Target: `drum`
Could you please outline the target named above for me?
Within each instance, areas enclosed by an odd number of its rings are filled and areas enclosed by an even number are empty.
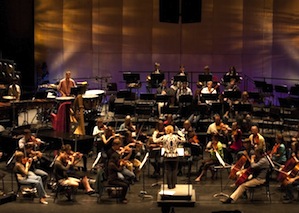
[[[83,103],[85,111],[86,110],[93,110],[94,108],[94,111],[97,107],[99,99],[99,96],[94,94],[88,94],[90,95],[85,94],[81,96],[83,97]]]
[[[72,97],[56,97],[56,99],[55,97],[56,101],[63,102],[68,101],[72,101],[76,98]]]
[[[85,95],[98,95],[99,96],[104,94],[106,92],[103,90],[87,90],[85,93]]]

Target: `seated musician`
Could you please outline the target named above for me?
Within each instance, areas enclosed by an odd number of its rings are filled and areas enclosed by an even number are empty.
[[[158,138],[164,135],[165,133],[165,128],[164,124],[162,120],[159,120],[156,125],[156,127],[152,135],[153,136],[149,138],[147,142],[147,146],[149,150],[149,156],[150,164],[153,166],[154,170],[153,175],[152,173],[151,177],[156,178],[160,176],[160,170],[162,162],[161,154],[161,150],[162,144],[158,143],[155,143],[153,140],[154,136],[156,138]]]
[[[45,185],[48,177],[48,173],[43,170],[47,168],[41,168],[42,164],[41,165],[41,160],[43,160],[47,166],[48,164],[49,166],[49,159],[45,158],[43,154],[40,150],[40,147],[43,142],[38,138],[32,135],[30,129],[25,129],[24,131],[24,135],[18,142],[19,150],[23,152],[24,153],[26,157],[30,157],[34,159],[32,163],[31,170],[32,171],[37,175],[41,176]]]
[[[91,134],[95,137],[101,138],[101,135],[104,134],[105,129],[107,129],[107,127],[104,123],[103,119],[100,116],[99,119],[98,117],[96,121],[96,125],[93,129],[93,133]]]
[[[256,149],[261,149],[265,151],[266,151],[266,145],[264,137],[259,133],[259,128],[256,126],[252,126],[251,129],[251,135],[249,137],[249,141],[250,139],[251,143],[255,150]]]
[[[37,193],[41,204],[49,204],[46,200],[47,197],[49,197],[46,192],[41,177],[36,175],[32,172],[29,170],[32,162],[32,158],[25,158],[24,152],[16,151],[15,155],[16,161],[14,168],[14,171],[17,175],[18,180],[22,185],[22,183],[27,184],[34,184],[34,186],[37,190]]]
[[[235,67],[233,66],[232,65],[229,69],[229,71],[224,75],[222,80],[225,86],[226,85],[227,85],[231,79],[235,79],[236,83],[239,83],[242,78],[237,72]]]
[[[180,65],[178,74],[176,75],[183,76],[187,76],[188,75],[185,70],[185,66],[184,65]]]
[[[291,150],[291,153],[289,153],[290,156],[292,152],[298,159],[299,157],[299,123],[297,127],[297,132],[291,139],[291,143],[287,148]]]
[[[229,145],[227,150],[230,155],[235,154],[236,154],[241,150],[242,146],[242,132],[240,128],[238,126],[237,122],[233,122],[232,124],[231,131],[229,131],[229,140],[228,145]],[[227,163],[232,163],[233,161],[235,159],[231,159],[232,161]]]
[[[286,160],[287,160],[286,153],[286,148],[284,142],[283,135],[281,133],[277,133],[275,139],[275,143],[270,153],[270,156],[273,161],[279,164],[285,164]]]
[[[201,94],[217,94],[217,88],[216,90],[213,86],[213,82],[212,81],[208,81],[207,84],[207,86],[203,87],[201,91]],[[212,101],[208,100],[201,100],[202,103],[204,101],[208,104],[212,103]]]
[[[173,89],[169,88],[167,84],[167,80],[165,79],[163,79],[163,80],[158,88],[157,87],[156,94],[163,95],[169,95],[170,97],[170,98],[166,103],[160,102],[158,102],[158,110],[159,118],[161,115],[161,111],[162,107],[171,104],[169,105],[174,105],[175,101],[175,96],[174,98],[175,91],[174,93]]]
[[[24,131],[24,135],[18,142],[18,148],[21,150],[23,150],[27,144],[31,144],[36,148],[38,148],[42,143],[42,141],[38,138],[37,138],[34,136],[32,134],[30,129],[25,129]]]
[[[12,86],[11,84],[8,88],[8,95],[11,96],[15,97],[15,100],[19,101],[21,96],[21,89],[19,85],[18,84],[18,80],[17,78],[13,78]]]
[[[72,163],[73,161],[71,169],[74,170],[74,167],[79,165],[77,164],[80,163],[82,160],[83,162],[83,171],[86,172],[87,170],[87,159],[85,155],[79,152],[75,152],[73,151],[71,145],[69,144],[67,144],[63,146],[64,151],[70,156],[68,157],[73,159]]]
[[[128,154],[131,150],[132,149],[128,146],[123,146],[122,143],[121,138],[117,136],[118,137],[114,137],[111,148],[107,151],[108,163],[112,155],[117,154],[120,162],[121,162],[122,169],[119,171],[118,172],[118,179],[125,180],[129,183],[133,183],[135,176],[134,172],[130,170],[133,166],[131,162],[129,160],[130,155],[128,155]],[[108,175],[108,164],[107,166],[105,169]],[[124,158],[125,151],[127,154]]]
[[[122,163],[119,158],[119,154],[116,152],[114,153],[113,153],[109,160],[108,165],[108,182],[110,185],[121,186],[122,188],[121,196],[120,201],[121,203],[125,204],[129,201],[126,199],[126,195],[129,187],[129,182],[126,181],[126,180],[119,178],[118,174],[123,170],[123,166]],[[116,146],[116,143],[117,141],[114,141],[114,146]],[[119,142],[118,140],[119,144],[120,146],[120,141]]]
[[[59,91],[61,96],[63,97],[67,96],[71,96],[71,89],[72,87],[76,87],[76,83],[75,82],[71,77],[71,71],[66,71],[65,74],[65,78],[61,79],[57,87],[58,91]]]
[[[245,182],[241,181],[240,182],[238,188],[226,199],[221,199],[220,201],[225,204],[229,204],[233,202],[237,201],[238,198],[243,195],[244,192],[250,187],[254,187],[265,183],[268,170],[269,170],[270,164],[267,158],[264,154],[264,150],[262,149],[255,149],[255,154],[251,156],[250,167],[253,172],[252,173],[253,178],[249,180],[245,178],[244,179]]]
[[[135,134],[136,130],[135,126],[134,126],[130,115],[127,115],[125,118],[124,123],[121,124],[119,128],[119,130],[127,130],[133,133],[134,132]]]
[[[183,124],[183,129],[181,130],[182,134],[184,134],[185,135],[186,143],[184,143],[184,148],[188,148],[190,151],[191,152],[187,154],[190,155],[188,161],[191,161],[191,163],[188,164],[188,172],[190,172],[190,171],[192,164],[192,157],[194,157],[196,156],[192,156],[192,147],[195,146],[201,149],[198,138],[197,137],[196,133],[189,120],[185,120]],[[179,169],[178,176],[180,176],[182,175],[182,164],[183,163],[179,162],[178,171]],[[189,175],[189,173],[187,174]]]
[[[82,184],[86,192],[86,194],[91,195],[95,193],[95,192],[91,187],[88,180],[87,176],[75,177],[70,174],[69,171],[75,164],[76,162],[76,157],[74,156],[70,156],[66,151],[63,145],[56,160],[54,164],[54,172],[56,180],[59,181],[59,184],[72,186],[76,188],[78,187],[80,183]]]
[[[228,134],[229,131],[231,130],[229,126],[228,125],[223,123],[219,114],[215,114],[213,118],[214,118],[214,122],[209,125],[207,131],[208,137],[210,137],[212,133],[213,134],[217,133],[219,136],[220,141],[223,142],[225,141],[226,143],[225,139]]]
[[[143,147],[143,143],[141,141],[135,140],[132,136],[132,132],[128,131],[124,134],[123,144],[126,148],[127,145],[126,151],[124,153],[124,157],[125,157],[132,163],[132,167],[130,169],[131,172],[134,172],[135,176],[135,180],[138,181],[141,173],[139,168],[141,164],[140,160],[137,159],[137,154],[140,153]]]
[[[219,141],[219,137],[218,133],[214,133],[213,135],[212,133],[212,140],[208,142],[208,143],[206,146],[205,152],[209,153],[210,155],[209,159],[204,160],[199,170],[199,176],[194,180],[198,182],[201,181],[203,176],[206,175],[207,170],[210,169],[212,174],[212,179],[214,178],[215,172],[212,168],[211,166],[219,164],[218,158],[216,157],[216,153],[217,151],[222,158],[224,157],[224,156],[222,143]]]
[[[181,87],[177,89],[176,96],[178,103],[179,101],[179,99],[181,95],[190,95],[192,96],[193,94],[191,88],[188,87],[188,82],[182,82],[182,83]]]

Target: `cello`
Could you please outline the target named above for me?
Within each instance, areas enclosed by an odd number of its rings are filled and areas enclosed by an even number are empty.
[[[291,158],[287,160],[284,166],[280,171],[279,169],[279,175],[278,173],[277,179],[279,182],[283,182],[287,176],[287,173],[293,169],[299,161],[298,160],[295,156],[292,156]]]
[[[236,179],[237,177],[237,172],[240,171],[247,161],[248,159],[247,152],[246,155],[244,153],[240,158],[235,164],[232,168],[230,173],[229,175],[229,179]]]

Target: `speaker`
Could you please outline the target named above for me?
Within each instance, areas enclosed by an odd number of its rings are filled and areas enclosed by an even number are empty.
[[[200,22],[201,20],[201,14],[202,0],[182,0],[181,11],[182,19],[182,23],[193,23]]]
[[[201,14],[202,0],[160,0],[159,11],[160,18],[160,22],[175,23],[179,23],[179,18],[181,15],[181,19],[182,23],[191,23],[200,22],[201,20]]]
[[[159,8],[160,22],[174,23],[178,23],[179,22],[180,4],[180,0],[160,0]]]

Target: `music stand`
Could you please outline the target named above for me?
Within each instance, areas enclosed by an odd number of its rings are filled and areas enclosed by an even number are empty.
[[[262,91],[265,93],[273,93],[273,85],[271,84],[266,84],[268,83],[264,84],[263,88],[262,86]]]
[[[151,78],[150,82],[151,88],[158,88],[160,83],[165,79],[165,77],[164,73],[151,73]]]
[[[167,103],[169,100],[171,96],[169,95],[165,95],[157,94],[156,97],[156,102],[158,102]]]
[[[274,87],[276,92],[283,93],[288,93],[288,89],[287,85],[275,85]]]
[[[126,83],[127,84],[134,83],[138,83],[140,79],[140,74],[138,73],[125,72],[124,74],[123,72],[123,78]]]
[[[259,89],[260,89],[264,88],[267,83],[264,81],[254,81],[255,87]]]
[[[299,87],[297,86],[292,86],[290,89],[290,95],[299,96]]]
[[[155,94],[151,93],[141,93],[140,95],[140,99],[143,100],[155,100],[156,99]]]
[[[185,75],[178,75],[174,76],[174,82],[187,82],[187,76]]]
[[[234,104],[233,107],[235,111],[242,112],[252,112],[252,105],[250,104]]]
[[[142,174],[143,178],[143,188],[141,192],[140,190],[140,195],[139,195],[142,199],[147,198],[153,198],[153,196],[148,194],[145,189],[145,174],[144,169],[143,171],[142,169],[145,164],[147,161],[149,157],[149,152],[147,152],[141,163],[139,167],[139,170],[142,170],[142,171],[143,175]]]
[[[217,101],[218,99],[218,94],[201,94],[202,98],[205,100]]]
[[[179,98],[179,102],[182,103],[192,103],[193,99],[193,96],[191,95],[180,95]]]
[[[241,97],[241,91],[224,91],[224,97],[228,98],[229,99],[240,99]]]
[[[221,189],[220,193],[218,193],[214,194],[214,197],[223,196],[228,197],[230,196],[224,193],[223,192],[223,186],[222,175],[222,171],[223,169],[227,169],[231,168],[231,165],[229,165],[223,161],[222,156],[221,158],[220,154],[216,151],[215,150],[216,156],[220,164],[219,166],[214,166],[214,169],[220,169],[220,185]]]
[[[212,75],[199,74],[198,77],[198,81],[201,82],[205,82],[212,81]]]

